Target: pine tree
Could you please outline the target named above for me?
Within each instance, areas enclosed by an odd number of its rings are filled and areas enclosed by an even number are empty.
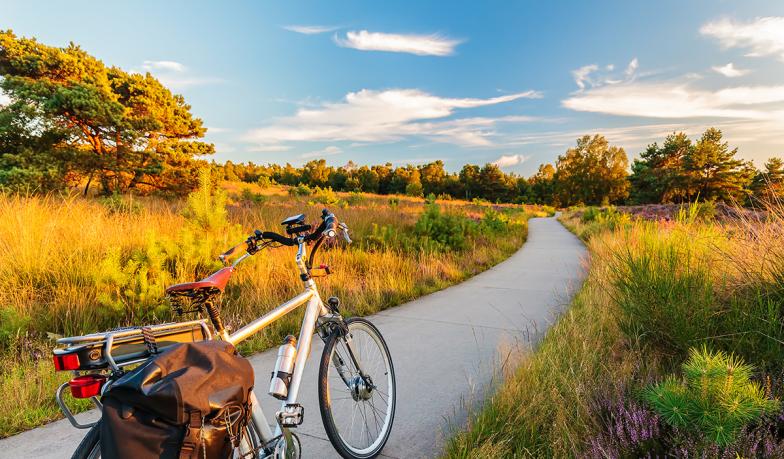
[[[711,201],[715,200],[744,202],[750,185],[755,173],[754,167],[749,163],[736,158],[737,148],[730,150],[728,143],[723,141],[721,129],[709,128],[684,158],[684,174],[686,181],[686,194],[690,200],[701,199]]]
[[[662,203],[677,202],[683,200],[687,193],[684,172],[684,159],[689,153],[693,146],[686,134],[681,132],[668,135],[661,147],[656,143],[649,145],[647,149],[640,154],[640,159],[635,159],[632,168],[630,179],[632,186],[631,198],[635,203]]]

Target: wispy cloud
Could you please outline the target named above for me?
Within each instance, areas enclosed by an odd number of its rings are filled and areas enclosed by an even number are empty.
[[[520,154],[514,154],[512,155],[503,155],[493,162],[493,164],[501,168],[505,168],[517,165],[522,163],[529,158],[525,156]]]
[[[437,34],[424,35],[408,34],[394,34],[375,32],[364,30],[346,32],[345,37],[341,37],[336,34],[333,39],[339,46],[366,51],[377,51],[407,53],[423,56],[448,56],[454,54],[456,46],[464,41],[453,39]]]
[[[708,117],[754,119],[768,119],[774,116],[780,116],[775,109],[760,105],[784,102],[784,86],[744,86],[730,87],[715,91],[697,88],[688,82],[676,81],[656,82],[632,82],[595,88],[574,94],[562,102],[563,106],[572,110],[626,116],[657,118],[687,118]]]
[[[603,69],[597,64],[592,64],[586,65],[572,71],[572,76],[580,91],[584,90],[589,87],[593,88],[606,85],[621,83],[625,81],[630,81],[634,79],[639,65],[638,59],[635,57],[629,63],[621,75],[614,71],[615,67],[613,64],[606,65]]]
[[[318,141],[331,142],[338,141],[371,142],[395,141],[415,135],[437,141],[469,146],[480,146],[491,145],[492,127],[498,121],[490,118],[470,118],[443,120],[461,110],[505,103],[524,98],[537,98],[541,96],[535,90],[485,99],[469,98],[443,98],[415,89],[390,89],[381,91],[364,89],[346,95],[342,101],[322,103],[316,107],[300,108],[295,115],[274,120],[270,125],[250,131],[244,138],[248,141],[264,145],[276,145],[288,142],[307,141]]]
[[[342,153],[342,149],[336,146],[329,146],[323,149],[309,152],[301,155],[301,158],[305,159],[314,158],[323,158],[329,156],[333,156]]]
[[[311,25],[288,25],[283,27],[283,29],[294,32],[302,34],[311,35],[319,34],[336,31],[340,28],[335,26]]]
[[[724,48],[743,48],[748,49],[747,56],[777,56],[780,60],[784,60],[784,17],[770,17],[760,17],[747,22],[741,22],[728,18],[724,18],[704,24],[700,29],[701,34],[716,38]]]
[[[179,90],[189,87],[221,82],[222,80],[218,78],[194,75],[189,68],[180,62],[169,60],[146,60],[141,64],[142,72],[148,72],[152,74],[165,86],[171,89]]]
[[[248,149],[248,151],[253,152],[267,153],[270,152],[282,152],[291,150],[292,148],[291,146],[278,144],[270,144],[266,145],[262,143],[261,145],[257,145]]]
[[[586,85],[591,83],[590,74],[598,70],[598,65],[594,64],[590,64],[579,68],[573,71],[572,72],[575,82],[580,89],[585,89]]]
[[[176,72],[181,73],[186,71],[186,67],[181,63],[174,61],[163,60],[159,61],[147,60],[143,62],[142,67],[145,70],[149,71],[162,70]]]
[[[750,70],[736,68],[732,62],[731,62],[723,66],[713,66],[712,70],[726,77],[730,78],[734,78],[742,76],[750,73]]]

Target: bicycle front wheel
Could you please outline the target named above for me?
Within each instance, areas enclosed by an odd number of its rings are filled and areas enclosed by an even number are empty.
[[[346,321],[348,332],[346,336],[336,331],[327,339],[322,356],[319,373],[319,400],[322,419],[328,437],[338,453],[345,458],[360,459],[373,458],[379,454],[388,440],[394,418],[396,398],[395,376],[392,361],[387,345],[377,328],[366,319],[353,318]],[[353,359],[347,344],[348,337],[354,354]]]

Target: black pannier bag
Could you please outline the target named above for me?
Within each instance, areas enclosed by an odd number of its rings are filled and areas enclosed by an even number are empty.
[[[103,408],[100,433],[101,453],[103,458],[132,459],[162,458],[197,459],[229,458],[237,442],[241,439],[250,413],[250,394],[255,380],[251,364],[239,354],[231,344],[220,341],[203,341],[175,345],[120,378],[102,397]]]

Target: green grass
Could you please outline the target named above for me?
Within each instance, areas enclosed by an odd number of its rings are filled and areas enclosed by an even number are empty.
[[[314,220],[328,201],[339,200],[329,208],[350,226],[355,244],[343,250],[323,250],[318,261],[330,264],[333,274],[318,281],[323,296],[340,296],[347,315],[367,315],[457,283],[505,259],[522,245],[527,235],[527,217],[546,213],[540,208],[509,205],[495,206],[453,200],[437,202],[438,210],[420,199],[398,196],[392,204],[389,197],[354,193],[288,193],[286,189],[230,183],[215,191],[208,186],[185,201],[115,196],[101,201],[76,198],[0,195],[0,392],[14,397],[0,397],[0,437],[11,435],[61,417],[53,396],[56,387],[70,376],[54,372],[50,359],[53,337],[86,333],[129,325],[177,320],[161,296],[165,286],[205,276],[220,266],[214,258],[256,228],[277,230],[281,219],[303,211]],[[289,247],[261,252],[240,267],[223,295],[222,314],[227,325],[236,328],[298,293],[301,285],[293,265],[294,252]],[[248,354],[276,346],[284,335],[297,331],[301,318],[301,311],[278,322],[242,345],[241,351]],[[435,237],[445,223],[459,222],[460,232],[443,241]],[[388,237],[379,237],[379,228],[386,228]],[[72,406],[79,411],[88,406],[84,403]]]

